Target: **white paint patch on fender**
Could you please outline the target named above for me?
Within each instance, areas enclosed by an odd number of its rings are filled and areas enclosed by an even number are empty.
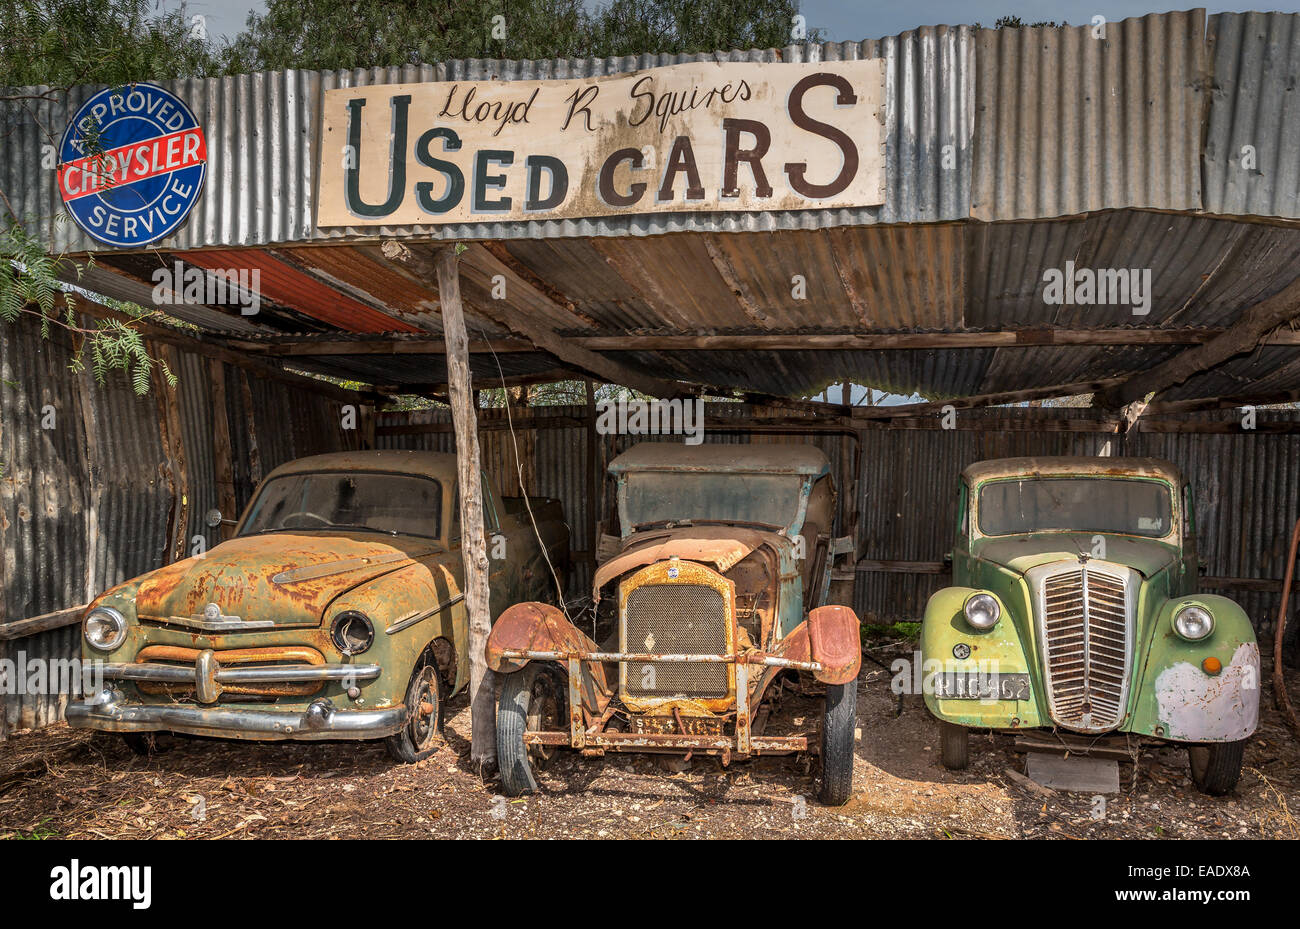
[[[1155,681],[1159,716],[1169,738],[1191,741],[1234,741],[1247,738],[1257,727],[1260,686],[1260,658],[1257,643],[1251,642],[1239,645],[1228,665],[1216,676],[1208,675],[1197,666],[1183,661],[1164,670]]]

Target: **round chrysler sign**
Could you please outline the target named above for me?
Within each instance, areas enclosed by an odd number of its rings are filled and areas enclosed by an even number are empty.
[[[63,201],[80,227],[97,240],[118,247],[141,247],[167,237],[181,225],[200,195],[206,171],[206,141],[198,121],[185,103],[164,88],[149,84],[135,84],[101,91],[83,104],[65,131],[59,153],[58,183]]]

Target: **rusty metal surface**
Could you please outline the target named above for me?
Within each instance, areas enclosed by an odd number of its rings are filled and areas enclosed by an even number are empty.
[[[1080,456],[1026,456],[984,460],[973,463],[964,469],[962,474],[971,484],[998,477],[1051,474],[1118,475],[1161,478],[1168,481],[1176,487],[1181,483],[1182,475],[1172,463],[1156,458]]]
[[[842,605],[829,605],[815,608],[809,614],[807,621],[811,659],[823,667],[815,673],[818,679],[828,684],[845,684],[856,679],[860,670],[862,650],[859,619],[850,608]]]
[[[654,530],[634,534],[626,542],[621,553],[600,565],[592,581],[593,597],[599,601],[601,588],[612,580],[633,569],[674,557],[715,565],[718,571],[725,573],[734,565],[764,543],[771,533],[735,527],[715,527],[701,526],[691,530],[686,536],[670,531]]]

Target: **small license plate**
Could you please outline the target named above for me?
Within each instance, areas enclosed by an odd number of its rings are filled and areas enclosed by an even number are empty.
[[[630,715],[630,730],[637,734],[681,734],[684,728],[687,735],[700,736],[716,736],[722,734],[723,720],[718,718],[685,716],[681,718],[681,726],[674,716],[652,716]]]
[[[996,700],[1028,700],[1030,694],[1029,677],[1028,673],[994,673],[975,671],[937,673],[934,679],[934,695],[939,698],[948,699]]]

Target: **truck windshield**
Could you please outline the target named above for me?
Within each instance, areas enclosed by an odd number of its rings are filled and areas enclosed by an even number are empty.
[[[366,531],[439,538],[442,489],[437,480],[417,476],[383,473],[349,472],[314,472],[288,475],[270,480],[261,488],[240,535],[293,530],[326,531]]]
[[[802,484],[801,476],[789,474],[702,473],[681,472],[644,472],[628,474],[625,487],[625,510],[630,528],[673,522],[754,524],[782,529],[790,526],[797,514]]]
[[[1169,534],[1172,524],[1171,494],[1168,485],[1158,481],[1117,478],[1066,477],[998,480],[983,484],[979,492],[978,511],[979,530],[986,535],[1005,535],[1052,530],[1117,533],[1162,538]]]

